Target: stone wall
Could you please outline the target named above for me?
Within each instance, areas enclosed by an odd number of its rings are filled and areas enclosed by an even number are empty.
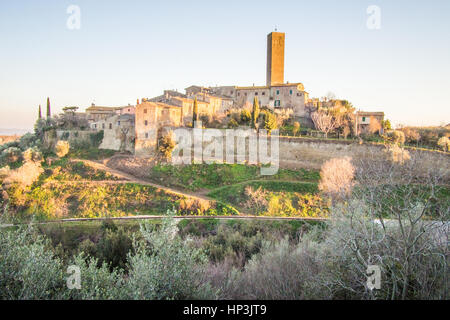
[[[384,145],[368,143],[360,143],[356,141],[340,140],[326,140],[309,138],[289,137],[279,137],[279,163],[281,168],[302,168],[319,169],[325,161],[335,158],[350,157],[354,159],[380,159],[386,157]],[[245,154],[236,147],[227,151],[225,130],[217,130],[222,133],[223,138],[214,138],[206,142],[203,140],[203,151],[207,146],[211,146],[216,142],[222,143],[222,151],[218,157],[222,159],[234,159],[233,162],[238,163],[237,159],[242,159],[249,160],[249,142],[247,137],[245,145]],[[412,154],[420,152],[426,155],[427,164],[433,163],[440,166],[450,163],[450,155],[440,152],[408,150]],[[184,132],[190,134],[192,143],[194,140],[191,128],[183,128]],[[270,137],[267,144],[268,155],[270,158],[271,152]],[[192,159],[194,159],[194,148],[187,149],[191,154]],[[175,136],[180,131],[174,130]],[[180,152],[180,156],[184,153]],[[145,154],[140,155],[145,157]],[[202,159],[205,161],[206,157]],[[175,150],[174,154],[178,151]]]
[[[92,145],[92,140],[91,136],[97,132],[95,131],[90,131],[92,130],[87,131],[77,130],[56,130],[56,134],[57,140],[63,140],[67,141],[72,145],[88,145],[86,144]]]

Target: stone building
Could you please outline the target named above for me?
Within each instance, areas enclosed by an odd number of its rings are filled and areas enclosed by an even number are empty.
[[[162,102],[156,102],[142,99],[144,100],[136,106],[136,122],[135,129],[136,133],[135,146],[135,153],[137,156],[154,154],[156,150],[159,130],[162,128],[175,127],[183,126],[183,118],[182,107],[175,105]]]
[[[104,120],[116,114],[134,114],[135,110],[135,107],[129,104],[126,106],[111,107],[101,106],[96,106],[93,102],[90,107],[86,108],[87,119],[91,123],[97,122],[101,120]]]
[[[91,129],[99,131],[103,130],[104,133],[102,142],[99,147],[101,149],[105,149],[134,152],[135,128],[135,116],[132,114],[114,114],[108,118],[99,120],[99,121],[91,123]]]
[[[291,109],[295,117],[308,119],[309,115],[305,108],[309,100],[309,94],[305,90],[303,84],[298,82],[294,83],[284,82],[284,57],[285,33],[273,32],[267,35],[267,47],[266,86],[249,86],[245,87],[235,86],[221,86],[209,88],[209,93],[224,96],[232,99],[235,107],[240,108],[244,107],[249,104],[252,104],[255,97],[258,99],[260,106],[266,107],[273,110],[287,109]]]
[[[383,130],[384,112],[369,112],[357,111],[355,117],[355,129],[356,135],[365,134],[369,134],[374,133],[383,134]]]

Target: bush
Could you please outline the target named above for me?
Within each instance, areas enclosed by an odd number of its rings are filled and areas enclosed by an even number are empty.
[[[350,194],[352,189],[354,185],[353,178],[354,180],[355,169],[351,162],[351,158],[347,157],[338,159],[337,158],[326,161],[322,166],[320,174],[321,178],[319,185],[319,190],[336,197],[340,198]]]
[[[444,136],[440,138],[437,143],[443,150],[444,151],[449,151],[450,149],[450,139],[448,137]]]
[[[39,162],[26,161],[22,166],[16,169],[12,170],[5,170],[2,174],[4,181],[5,185],[10,185],[16,183],[22,188],[30,186],[35,182],[44,171],[44,170]]]
[[[165,161],[170,161],[172,156],[172,152],[175,147],[175,144],[173,131],[169,131],[164,134],[160,133],[160,135],[158,139],[158,152],[161,158]]]
[[[392,162],[402,164],[406,161],[410,160],[411,157],[408,151],[403,148],[402,148],[396,144],[390,146],[389,145],[385,151],[386,152],[388,156],[388,160]]]
[[[276,115],[267,110],[263,113],[264,115],[264,123],[263,128],[267,130],[270,135],[271,131],[277,128],[277,119]]]
[[[55,148],[55,153],[57,156],[61,158],[66,156],[68,154],[70,149],[70,145],[68,141],[63,141],[61,140],[57,142]]]
[[[39,162],[43,161],[43,157],[41,152],[40,151],[37,147],[32,147],[34,148],[29,148],[23,153],[23,157],[25,162]]]
[[[19,161],[22,160],[22,153],[20,149],[16,147],[9,147],[3,151],[0,158],[1,162],[7,164],[11,164]]]
[[[421,138],[420,134],[416,130],[409,128],[406,127],[401,130],[404,133],[405,137],[405,141],[408,143],[417,143],[419,142]]]
[[[301,127],[299,122],[295,121],[293,127],[292,132],[294,136],[298,136],[297,135],[300,130],[300,126]]]
[[[392,130],[394,131],[390,131],[386,134],[388,141],[389,141],[393,143],[402,145],[405,143],[406,137],[405,139],[405,135],[402,131],[396,130]]]
[[[0,299],[26,300],[31,299],[58,299],[62,298],[61,290],[65,284],[62,265],[62,261],[54,256],[53,252],[48,250],[49,244],[44,238],[38,236],[34,236],[31,229],[23,228],[16,230],[5,230],[5,228],[0,228]]]
[[[317,274],[324,266],[315,258],[314,246],[303,243],[297,247],[290,245],[286,238],[281,241],[274,244],[264,243],[263,248],[260,253],[254,256],[246,266],[244,271],[238,279],[240,289],[236,298],[241,299],[284,300],[317,299]]]
[[[245,109],[244,108],[241,112],[240,117],[240,122],[243,124],[249,124],[251,120],[251,114],[249,110]]]
[[[205,280],[204,274],[207,262],[207,257],[203,251],[194,247],[189,238],[182,240],[177,234],[176,222],[170,218],[164,220],[159,230],[155,231],[150,224],[141,224],[141,232],[146,242],[146,246],[140,245],[135,246],[136,253],[129,256],[129,276],[127,285],[129,298],[137,299],[204,299],[211,299],[216,297]]]
[[[100,264],[98,260],[94,258],[90,258],[86,259],[85,255],[81,253],[73,258],[71,264],[80,268],[81,280],[81,289],[64,290],[65,292],[66,298],[77,300],[83,299],[88,300],[101,299],[99,300],[114,299],[123,299],[127,297],[124,288],[124,282],[125,282],[122,270],[117,269],[111,270],[108,267],[106,263]]]
[[[99,266],[105,264],[112,270],[118,268],[125,269],[127,261],[127,256],[132,248],[132,238],[130,233],[125,231],[123,228],[119,228],[116,230],[106,229],[102,236],[98,242],[96,248],[96,256],[98,259]]]
[[[239,126],[238,122],[234,119],[230,119],[230,121],[228,123],[227,127],[230,128],[237,128]]]

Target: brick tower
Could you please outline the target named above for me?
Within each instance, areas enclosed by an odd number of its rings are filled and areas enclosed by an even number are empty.
[[[272,32],[267,35],[267,68],[266,85],[271,86],[277,84],[284,84],[284,55],[285,37],[285,33],[277,32]]]

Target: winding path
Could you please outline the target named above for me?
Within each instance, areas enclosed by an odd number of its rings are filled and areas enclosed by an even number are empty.
[[[130,174],[109,167],[101,163],[89,160],[79,159],[73,159],[73,161],[77,161],[82,162],[86,165],[94,168],[100,170],[102,170],[123,180],[99,181],[94,181],[92,182],[111,183],[133,183],[150,186],[160,189],[168,193],[171,193],[179,196],[183,196],[189,198],[208,201],[217,201],[214,199],[206,196],[206,195],[198,193],[192,193],[175,189],[162,185],[147,181],[147,180],[140,179]]]

